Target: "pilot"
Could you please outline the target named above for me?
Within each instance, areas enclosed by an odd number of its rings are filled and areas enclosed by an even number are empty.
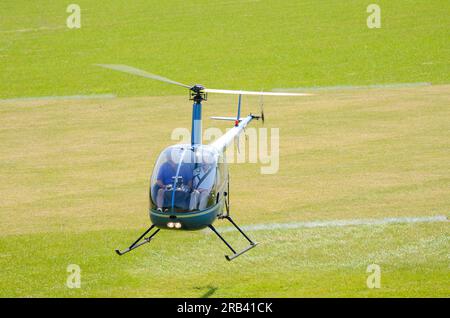
[[[198,208],[200,210],[204,210],[206,207],[208,202],[209,194],[214,184],[215,176],[215,167],[213,163],[212,157],[209,155],[203,155],[202,161],[199,167],[193,171],[193,187],[194,189],[191,194],[189,210],[194,210]]]
[[[156,203],[158,211],[162,211],[164,203],[165,191],[172,191],[172,187],[176,186],[174,178],[177,177],[177,170],[179,169],[178,173],[178,177],[181,177],[183,182],[183,186],[189,189],[192,187],[192,171],[188,164],[181,164],[180,169],[179,167],[179,163],[181,159],[180,149],[174,149],[166,153],[166,157],[167,161],[163,163],[159,169],[157,177],[156,185],[157,189]]]

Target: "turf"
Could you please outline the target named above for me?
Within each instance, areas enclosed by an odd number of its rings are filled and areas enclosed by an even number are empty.
[[[159,151],[171,143],[170,136],[174,128],[190,127],[191,108],[183,90],[91,66],[95,63],[128,64],[187,83],[199,82],[217,88],[268,90],[280,88],[432,82],[432,86],[365,90],[317,91],[315,96],[304,98],[266,99],[267,128],[280,128],[280,163],[277,175],[261,175],[261,164],[231,164],[232,215],[241,224],[418,216],[449,215],[450,161],[449,14],[449,1],[378,1],[382,10],[382,29],[367,29],[366,1],[119,1],[76,1],[82,7],[82,29],[70,30],[65,26],[67,2],[6,0],[0,3],[0,295],[4,297],[150,297],[297,297],[301,296],[338,297],[449,297],[449,228],[447,222],[254,231],[249,234],[261,245],[229,264],[223,257],[225,249],[217,238],[204,232],[188,233],[163,232],[151,244],[120,258],[112,250],[128,245],[148,224],[148,181]],[[236,97],[212,95],[204,108],[204,116],[235,114]],[[78,264],[82,269],[80,289],[70,289],[65,286],[68,264]],[[118,94],[116,99],[23,99],[19,98],[90,94]],[[367,265],[381,265],[381,289],[367,289]],[[258,111],[257,98],[245,98],[243,112]],[[239,247],[245,246],[236,233],[225,233]],[[205,127],[227,128],[227,124],[205,121]]]
[[[151,244],[123,257],[115,256],[113,249],[127,245],[148,224],[147,203],[148,178],[157,155],[168,143],[172,129],[189,125],[190,108],[184,97],[121,98],[109,100],[2,102],[1,115],[4,120],[0,133],[3,143],[0,172],[1,212],[1,296],[125,296],[230,297],[234,296],[275,297],[313,296],[410,297],[449,296],[448,265],[449,228],[447,222],[420,224],[396,224],[250,232],[251,236],[262,244],[230,264],[223,257],[225,249],[217,238],[204,232],[194,233],[163,232]],[[280,127],[280,171],[274,175],[260,175],[260,164],[231,164],[233,215],[242,224],[347,219],[444,215],[448,216],[450,175],[448,118],[449,86],[430,86],[419,88],[326,92],[304,99],[271,100],[266,107],[267,127]],[[207,102],[204,115],[228,114],[233,97],[216,97]],[[82,289],[72,290],[65,286],[67,264],[80,264],[82,271]],[[382,267],[382,288],[374,290],[366,288],[367,266],[374,262]],[[240,248],[245,245],[234,232],[226,236]],[[247,98],[245,112],[255,108],[256,100]],[[206,120],[206,128],[216,124]]]
[[[448,297],[448,224],[422,224],[418,225],[394,225],[387,227],[371,227],[336,229],[310,229],[299,231],[276,231],[254,234],[262,244],[241,259],[227,263],[222,255],[225,251],[214,236],[199,233],[172,235],[163,232],[152,247],[120,258],[113,253],[111,249],[134,236],[136,231],[101,231],[70,235],[58,233],[26,236],[9,237],[7,256],[2,256],[2,296],[39,297],[57,296],[62,297],[273,297],[356,297],[421,297],[425,296]],[[381,270],[381,289],[368,289],[366,285],[366,268],[371,263],[380,264]],[[65,284],[67,277],[66,267],[74,262],[81,267],[81,289],[68,289]],[[3,264],[13,262],[15,266]]]
[[[449,42],[450,32],[449,2],[445,0],[391,1],[377,1],[382,10],[382,29],[369,29],[366,24],[368,2],[360,0],[344,1],[231,1],[151,1],[145,0],[77,1],[82,10],[81,29],[71,30],[66,27],[66,1],[42,1],[31,3],[15,0],[4,0],[0,5],[0,98],[32,96],[115,93],[121,96],[183,94],[179,89],[92,67],[93,63],[128,64],[190,84],[198,82],[211,87],[238,89],[264,89],[313,86],[353,85],[416,82],[448,83],[450,46]]]

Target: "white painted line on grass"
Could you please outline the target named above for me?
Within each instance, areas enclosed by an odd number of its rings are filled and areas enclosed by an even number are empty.
[[[414,83],[401,83],[381,84],[363,85],[355,86],[351,85],[331,86],[318,86],[308,87],[286,88],[275,88],[271,91],[278,92],[293,92],[306,91],[337,90],[348,90],[363,89],[386,88],[395,88],[414,87],[427,86],[431,86],[432,84],[428,82],[418,82]]]
[[[411,217],[393,217],[377,219],[353,219],[341,220],[319,221],[292,222],[284,223],[255,224],[255,225],[242,226],[242,230],[249,231],[273,230],[284,229],[313,228],[326,227],[342,227],[347,226],[370,225],[400,224],[415,223],[442,222],[448,222],[447,216],[441,215],[435,216]],[[237,231],[234,227],[230,226],[217,229],[222,233],[226,232]]]
[[[70,100],[91,99],[105,99],[116,98],[116,94],[93,94],[91,95],[80,95],[58,96],[52,96],[30,97],[23,97],[4,99],[0,99],[0,102],[11,102],[30,101],[51,100]]]
[[[52,27],[42,26],[43,27],[33,28],[27,28],[12,30],[1,30],[0,33],[22,33],[31,32],[48,31],[52,31],[56,30],[67,29],[67,27],[65,26],[56,26]]]

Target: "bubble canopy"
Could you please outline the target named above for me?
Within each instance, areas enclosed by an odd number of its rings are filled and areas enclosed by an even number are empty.
[[[162,212],[192,212],[206,210],[218,203],[219,199],[219,194],[223,189],[225,185],[226,167],[223,161],[223,155],[216,150],[216,148],[206,145],[200,145],[194,146],[187,144],[171,146],[162,151],[158,158],[153,171],[150,184],[150,206],[152,210],[156,210]]]

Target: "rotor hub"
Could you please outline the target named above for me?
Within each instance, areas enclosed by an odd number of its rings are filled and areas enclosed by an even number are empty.
[[[198,93],[204,90],[205,88],[204,86],[199,84],[196,84],[190,88],[190,90],[196,93]]]
[[[190,88],[190,100],[194,100],[196,102],[206,101],[207,99],[207,93],[203,90],[205,89],[203,85],[197,84],[196,84]]]

